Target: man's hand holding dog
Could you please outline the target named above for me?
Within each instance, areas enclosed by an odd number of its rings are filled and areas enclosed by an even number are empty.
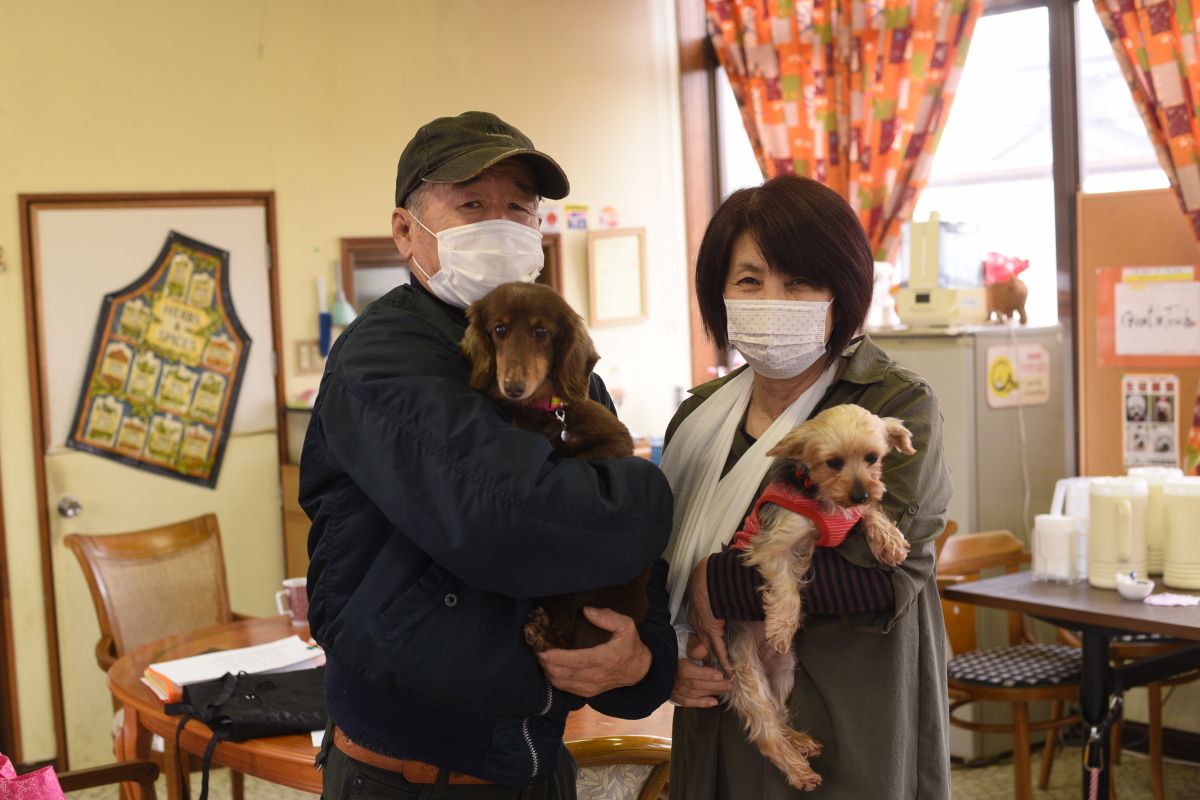
[[[715,668],[705,665],[709,658],[709,651],[694,634],[689,634],[687,646],[687,659],[679,659],[674,686],[670,699],[677,705],[704,708],[711,708],[719,704],[721,695],[729,691],[732,682]]]
[[[633,685],[641,681],[648,673],[652,660],[650,651],[641,640],[635,624],[631,618],[608,609],[584,608],[584,614],[594,626],[613,633],[608,642],[591,648],[581,649],[551,649],[536,654],[541,665],[553,687],[584,697],[592,697],[614,688]]]

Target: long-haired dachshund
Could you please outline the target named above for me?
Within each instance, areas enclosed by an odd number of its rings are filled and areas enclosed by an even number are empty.
[[[838,546],[857,524],[877,561],[893,567],[906,560],[909,545],[903,535],[885,515],[880,505],[886,490],[881,478],[883,458],[892,450],[913,454],[911,435],[899,419],[879,417],[855,404],[833,406],[787,434],[767,455],[775,458],[768,485],[732,546],[743,551],[743,562],[756,568],[764,578],[762,593],[765,616],[764,622],[731,622],[728,634],[733,675],[728,701],[744,722],[750,741],[785,774],[790,786],[809,791],[819,786],[821,778],[808,763],[821,752],[820,742],[790,726],[788,702],[796,667],[791,643],[802,621],[801,589],[807,579],[815,546]]]
[[[471,387],[488,394],[509,414],[516,426],[546,436],[558,456],[599,460],[633,455],[633,443],[629,431],[606,407],[588,397],[589,379],[598,357],[581,317],[551,287],[530,283],[509,283],[496,288],[467,309],[469,324],[460,349],[471,364]],[[591,647],[606,642],[611,634],[592,625],[582,614],[584,606],[613,609],[640,624],[645,618],[647,571],[626,585],[540,599],[524,629],[526,641],[536,650]]]

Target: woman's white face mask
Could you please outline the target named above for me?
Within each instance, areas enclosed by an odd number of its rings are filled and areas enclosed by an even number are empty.
[[[744,358],[754,372],[766,378],[783,379],[795,377],[817,362],[826,352],[826,321],[830,302],[793,300],[726,300],[727,330],[730,343]]]
[[[544,266],[541,231],[511,220],[489,220],[457,226],[435,233],[413,215],[413,220],[437,240],[440,270],[431,277],[414,257],[410,258],[417,269],[427,280],[430,291],[443,302],[464,310],[498,286],[512,282],[534,282]]]

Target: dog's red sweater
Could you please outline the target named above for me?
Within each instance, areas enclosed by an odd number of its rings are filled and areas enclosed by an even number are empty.
[[[819,532],[817,547],[836,547],[842,543],[848,533],[861,518],[862,512],[858,509],[847,509],[830,513],[824,511],[820,502],[805,495],[786,482],[776,482],[768,485],[756,503],[753,511],[747,519],[742,529],[736,533],[730,545],[733,549],[744,550],[761,529],[760,511],[765,504],[778,505],[811,520]]]

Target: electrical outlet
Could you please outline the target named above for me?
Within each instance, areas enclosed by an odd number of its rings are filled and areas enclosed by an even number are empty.
[[[320,356],[319,343],[317,339],[296,340],[297,364],[296,374],[303,375],[320,374],[324,367],[324,359]]]

